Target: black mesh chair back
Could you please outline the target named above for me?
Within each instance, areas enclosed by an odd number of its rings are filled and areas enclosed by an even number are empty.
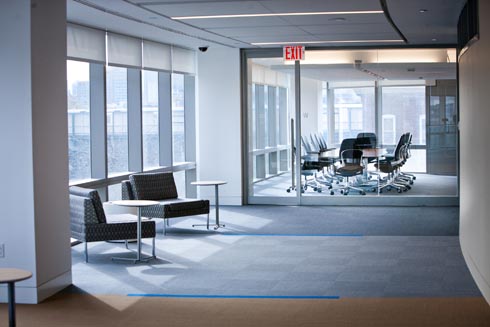
[[[340,147],[340,158],[342,163],[345,164],[360,164],[360,163],[362,156],[362,150],[357,149],[356,146],[357,139],[355,138],[349,138],[343,140]]]
[[[357,136],[357,147],[361,149],[364,148],[375,148],[377,145],[377,137],[375,133],[362,132],[364,133],[359,133]]]

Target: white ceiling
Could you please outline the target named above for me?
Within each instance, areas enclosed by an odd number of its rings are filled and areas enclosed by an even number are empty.
[[[401,39],[384,14],[293,16],[252,17],[218,19],[174,20],[170,18],[174,16],[307,12],[382,10],[380,0],[265,0],[261,1],[227,0],[67,0],[67,13],[68,21],[159,42],[177,45],[193,49],[202,46],[240,48],[259,48],[251,43],[263,42],[290,42]],[[456,24],[465,0],[386,0],[389,12],[394,22],[407,39],[409,45],[442,45],[455,44],[457,39]],[[438,78],[455,78],[455,65],[406,64],[374,65],[365,64],[363,67],[390,79]],[[372,78],[356,69],[351,65],[327,66],[314,65],[309,67],[303,67],[304,75],[323,80],[364,80]],[[348,44],[353,48],[365,45],[374,46],[394,45],[386,42],[362,43]],[[314,46],[345,46],[345,43],[327,43]],[[421,13],[420,9],[427,9],[426,13]],[[406,70],[415,67],[415,72]]]
[[[251,43],[264,42],[288,42],[360,40],[388,40],[401,38],[383,14],[255,17],[215,19],[183,20],[174,20],[169,17],[176,16],[234,14],[310,12],[376,10],[383,10],[379,0],[267,0],[257,1],[233,0],[67,0],[69,21],[135,36],[191,48],[207,45],[240,48],[255,48]],[[456,24],[465,0],[386,0],[389,12],[395,23],[408,40],[409,45],[446,44],[456,44]],[[375,43],[357,43],[352,46],[373,45],[384,45],[388,43],[379,42]],[[428,9],[426,13],[419,13],[420,9]],[[329,42],[328,46],[343,45]],[[345,21],[337,21],[342,17]]]

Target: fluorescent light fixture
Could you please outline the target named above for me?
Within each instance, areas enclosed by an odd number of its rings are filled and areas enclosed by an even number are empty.
[[[304,44],[316,44],[339,43],[400,43],[404,42],[404,40],[398,39],[394,39],[390,40],[341,40],[333,41],[335,40],[321,41],[304,41],[282,42],[263,42],[252,43],[250,44],[260,46],[263,45],[281,45]]]
[[[178,20],[206,19],[236,18],[257,17],[263,17],[286,16],[301,16],[324,15],[341,15],[364,14],[383,14],[383,11],[340,11],[338,12],[302,12],[280,13],[268,13],[246,14],[236,14],[214,15],[190,16],[177,16],[171,17],[171,19]]]

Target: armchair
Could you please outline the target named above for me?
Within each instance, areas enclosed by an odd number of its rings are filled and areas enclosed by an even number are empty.
[[[95,190],[73,186],[69,188],[70,198],[71,237],[83,242],[85,242],[85,261],[88,262],[88,253],[87,242],[137,239],[137,220],[135,216],[127,214],[105,215],[103,206],[97,191]],[[152,243],[153,255],[155,252],[155,240],[156,230],[154,221],[142,221],[142,238],[153,238]]]
[[[177,189],[175,183],[174,178],[172,173],[143,173],[130,175],[130,181],[122,181],[122,199],[152,200],[160,202],[161,205],[141,208],[141,213],[143,217],[154,218],[168,219],[194,215],[207,214],[207,221],[209,225],[209,200],[190,199],[178,197]]]

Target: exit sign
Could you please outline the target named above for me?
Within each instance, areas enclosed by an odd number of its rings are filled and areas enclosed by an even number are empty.
[[[304,60],[305,58],[305,51],[304,46],[300,45],[296,45],[298,46],[284,46],[283,49],[283,58],[285,61],[289,61]]]

